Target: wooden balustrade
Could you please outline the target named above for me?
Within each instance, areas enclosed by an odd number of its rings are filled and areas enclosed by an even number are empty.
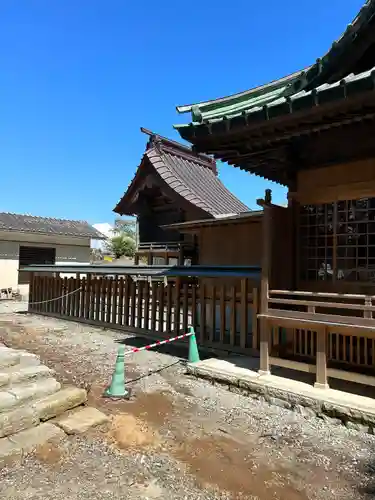
[[[265,359],[270,355],[269,364],[305,371],[317,373],[317,387],[324,387],[328,386],[327,377],[333,377],[365,384],[375,385],[375,378],[366,375],[375,375],[375,321],[373,317],[375,296],[369,295],[326,293],[320,293],[304,291],[270,290],[267,297],[267,308],[259,316],[260,321],[264,321],[269,335],[269,344]],[[354,370],[349,374],[347,370]]]
[[[247,278],[238,279],[238,285],[230,287],[223,286],[219,280],[215,286],[200,285],[197,280],[182,280],[170,279],[165,283],[161,281],[133,280],[130,276],[110,278],[104,277],[68,278],[35,275],[30,284],[29,312],[79,321],[95,325],[116,328],[152,337],[163,338],[186,330],[191,325],[195,328],[200,345],[242,353],[251,353],[258,347],[257,321],[258,305],[258,289],[249,290]]]

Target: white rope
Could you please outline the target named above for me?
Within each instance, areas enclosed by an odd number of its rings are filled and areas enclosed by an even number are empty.
[[[81,287],[73,291],[56,298],[46,300],[37,302],[20,301],[22,302],[26,302],[30,305],[34,305],[46,303],[56,301],[75,293],[82,289],[81,288]]]

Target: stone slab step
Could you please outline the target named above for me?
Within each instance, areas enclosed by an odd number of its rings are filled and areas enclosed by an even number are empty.
[[[40,364],[40,360],[39,356],[36,355],[28,352],[22,351],[21,350],[20,357],[20,365],[25,366],[35,366]]]
[[[11,442],[17,445],[21,448],[24,453],[29,453],[35,450],[39,446],[47,442],[57,442],[65,437],[65,433],[57,426],[47,422],[39,425],[30,429],[23,431],[13,435],[8,438]]]
[[[56,421],[56,425],[60,427],[69,435],[74,434],[80,434],[86,432],[90,428],[108,422],[109,418],[103,413],[95,408],[91,407],[84,407],[73,412],[63,417]]]
[[[20,361],[21,356],[19,352],[9,349],[5,347],[0,347],[0,371],[4,368],[6,368],[10,366],[18,364]]]
[[[65,438],[65,434],[62,429],[50,423],[42,423],[42,424],[27,430],[19,432],[9,437],[0,438],[0,468],[4,467],[11,459],[22,459],[23,456],[34,451],[40,446],[48,442],[58,443]]]
[[[16,444],[10,441],[7,437],[0,439],[0,470],[7,465],[10,465],[13,460],[18,461],[22,459],[22,449]]]
[[[36,355],[25,351],[13,349],[5,346],[0,345],[0,372],[4,369],[17,364],[21,364],[23,366],[40,365],[40,358]]]
[[[47,396],[52,394],[60,390],[61,385],[56,379],[52,378],[46,378],[32,383],[21,385],[16,385],[9,388],[7,392],[16,398],[18,404],[23,404],[28,401],[40,399]],[[1,413],[1,406],[0,411]]]
[[[1,390],[3,391],[0,391],[0,415],[4,412],[10,411],[19,404],[19,403],[15,396],[5,390]]]
[[[24,383],[32,383],[44,378],[53,377],[55,372],[44,365],[29,365],[17,364],[9,367],[0,372],[0,387],[9,386],[13,386],[17,384]]]
[[[33,403],[32,407],[35,411],[39,419],[43,421],[56,417],[64,413],[65,411],[70,410],[85,403],[87,399],[87,392],[83,389],[72,387],[68,387],[52,394]]]
[[[37,412],[32,407],[28,406],[22,406],[24,407],[17,408],[5,413],[0,413],[0,438],[2,438],[30,428],[35,426],[39,424],[40,422]]]

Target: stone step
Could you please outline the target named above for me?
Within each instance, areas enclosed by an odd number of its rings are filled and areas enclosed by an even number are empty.
[[[14,406],[8,407],[8,411],[0,412],[0,438],[10,436],[16,433],[35,426],[39,424],[41,420],[45,421],[63,414],[67,411],[75,408],[85,403],[87,399],[87,394],[85,390],[73,387],[59,391],[36,401],[32,401],[21,406]]]
[[[21,350],[20,357],[20,365],[25,366],[33,366],[40,365],[40,360],[39,356],[36,355],[28,352],[22,351]]]
[[[24,453],[29,453],[35,450],[39,446],[47,442],[58,441],[66,437],[65,433],[58,427],[50,423],[42,423],[42,424],[27,430],[18,433],[13,435],[8,438],[11,442],[17,445],[21,448]]]
[[[62,428],[68,435],[75,434],[80,434],[86,432],[89,428],[94,427],[100,425],[109,421],[109,418],[103,413],[97,409],[92,407],[84,407],[62,416],[61,418],[56,421],[56,425]]]
[[[16,364],[20,363],[20,359],[21,357],[20,352],[15,351],[15,350],[4,347],[0,347],[0,372],[3,369]]]
[[[35,409],[29,406],[23,406],[4,413],[0,413],[0,438],[6,437],[35,426],[40,423],[37,413]]]
[[[0,345],[0,372],[4,369],[8,368],[15,365],[20,364],[23,366],[34,366],[40,364],[40,360],[38,356],[34,354],[24,351],[14,349],[6,347],[7,346]]]
[[[83,389],[72,387],[67,387],[37,401],[32,404],[32,407],[40,420],[45,421],[58,416],[65,412],[83,404],[87,401],[87,392]]]
[[[29,365],[17,364],[4,369],[0,373],[0,388],[1,386],[3,391],[4,389],[8,390],[8,387],[23,383],[32,383],[42,379],[48,378],[53,376],[55,372],[44,365]]]
[[[34,401],[55,393],[61,389],[61,385],[55,378],[49,377],[32,383],[16,385],[9,388],[7,391],[17,399],[18,404],[23,404],[29,401]]]
[[[11,410],[26,403],[30,403],[52,394],[60,390],[61,386],[54,378],[46,378],[35,382],[26,384],[21,384],[10,387],[6,390],[0,390],[0,414]]]
[[[21,460],[24,455],[32,452],[42,445],[48,442],[59,443],[66,437],[65,433],[58,427],[50,423],[43,423],[37,426],[17,433],[9,437],[0,438],[0,469],[6,465],[13,459]]]

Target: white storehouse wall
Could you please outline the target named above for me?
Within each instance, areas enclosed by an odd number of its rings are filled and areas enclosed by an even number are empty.
[[[48,247],[56,249],[56,264],[60,265],[69,264],[90,264],[90,238],[76,238],[61,236],[40,235],[36,234],[9,232],[0,232],[0,288],[11,287],[18,290],[23,295],[28,295],[28,285],[18,285],[19,251],[20,246]]]

